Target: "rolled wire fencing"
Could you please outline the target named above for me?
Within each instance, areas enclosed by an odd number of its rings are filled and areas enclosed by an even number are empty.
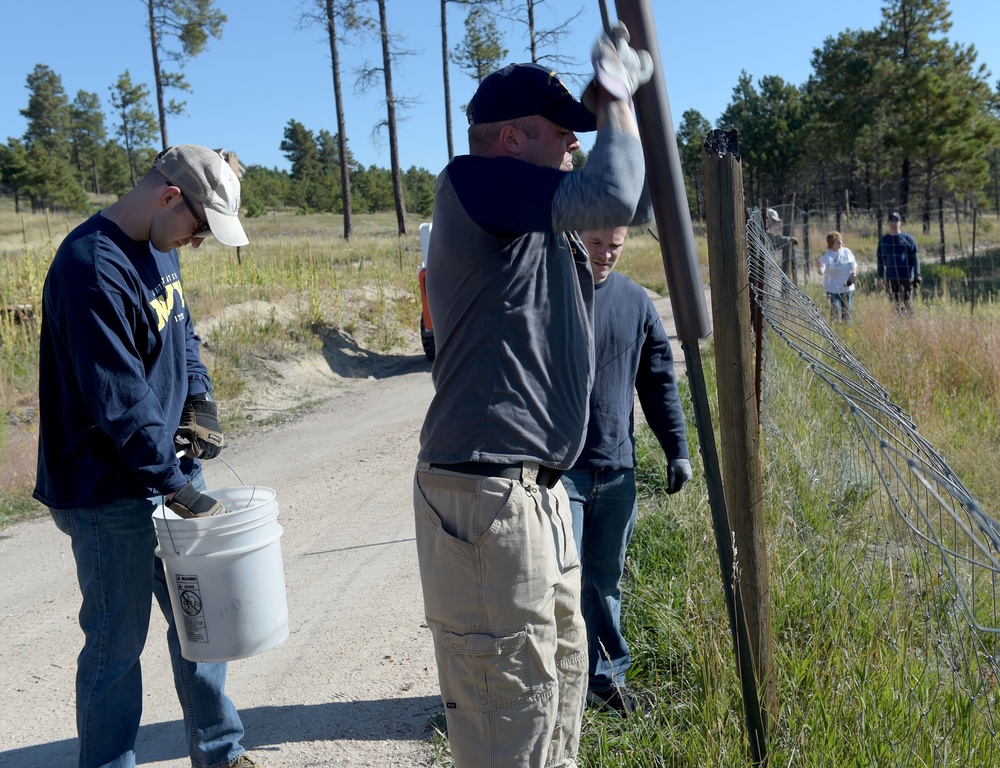
[[[974,499],[940,453],[920,434],[915,424],[837,336],[811,298],[793,284],[777,263],[757,208],[748,217],[747,233],[751,292],[763,320],[761,429],[768,488],[787,520],[800,553],[780,574],[784,584],[805,583],[818,574],[844,573],[840,588],[817,599],[810,607],[834,624],[842,646],[818,655],[817,663],[834,669],[816,695],[826,717],[843,719],[839,737],[853,744],[844,754],[864,755],[865,764],[912,766],[1000,766],[1000,741],[997,736],[1000,623],[997,600],[1000,583],[1000,526]]]

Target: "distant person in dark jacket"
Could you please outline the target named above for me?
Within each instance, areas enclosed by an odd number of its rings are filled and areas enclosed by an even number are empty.
[[[143,697],[140,663],[155,597],[168,624],[167,642],[192,765],[204,768],[256,766],[240,744],[244,734],[240,717],[224,690],[227,665],[183,660],[161,560],[155,556],[154,510],[161,501],[183,518],[224,512],[222,505],[207,494],[199,460],[218,455],[223,439],[182,282],[178,249],[186,245],[196,248],[210,235],[229,247],[248,243],[238,216],[241,183],[220,154],[199,145],[180,145],[164,150],[133,190],[71,231],[57,250],[44,284],[39,373],[40,429],[35,498],[48,507],[58,528],[70,537],[82,599],[79,621],[85,642],[77,663],[76,702],[80,768],[133,768]]]
[[[589,654],[588,705],[605,711],[632,712],[637,704],[624,683],[630,663],[630,650],[620,628],[621,586],[626,552],[637,517],[637,494],[635,482],[634,396],[637,391],[644,415],[668,459],[669,493],[677,492],[693,477],[687,447],[685,421],[678,393],[670,343],[652,302],[643,288],[613,270],[620,257],[628,229],[624,225],[613,229],[584,231],[579,234],[589,254],[595,282],[595,381],[590,397],[590,418],[583,450],[572,468],[562,475],[573,515],[573,531],[581,557],[582,608],[587,630]]]
[[[897,211],[888,216],[888,233],[881,237],[877,250],[877,276],[879,288],[885,287],[897,308],[906,311],[911,311],[911,291],[920,285],[920,273],[919,250],[915,240],[910,234],[901,231],[901,216]]]

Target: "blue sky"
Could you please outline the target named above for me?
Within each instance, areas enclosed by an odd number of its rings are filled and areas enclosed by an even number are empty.
[[[170,143],[198,143],[235,150],[244,164],[289,167],[279,147],[287,121],[293,118],[315,132],[337,130],[328,45],[320,28],[299,28],[302,0],[216,0],[216,6],[229,16],[221,40],[210,40],[206,52],[189,62],[184,71],[193,91],[186,95],[187,114],[168,119]],[[844,0],[801,7],[716,0],[708,5],[651,0],[674,124],[678,127],[684,110],[697,109],[713,124],[727,107],[742,69],[756,79],[775,74],[798,86],[809,76],[812,51],[827,37],[846,29],[873,29],[880,21],[882,4],[876,0]],[[70,101],[80,89],[99,94],[107,114],[110,110],[109,88],[127,68],[134,81],[152,85],[152,69],[143,0],[107,0],[97,5],[65,0],[49,0],[37,6],[27,2],[9,3],[4,12],[5,34],[0,95],[0,141],[23,135],[26,125],[18,111],[27,105],[26,78],[36,64],[45,64],[59,74]],[[447,161],[444,117],[439,0],[386,0],[390,30],[404,38],[400,45],[414,52],[393,68],[395,94],[417,101],[400,122],[400,163],[437,172]],[[363,165],[390,166],[386,132],[375,142],[371,129],[385,116],[380,91],[355,93],[354,70],[381,61],[377,42],[342,45],[341,54],[347,133],[352,152]],[[991,85],[1000,79],[1000,23],[994,0],[955,0],[952,4],[951,40],[976,46],[979,61],[992,70]],[[589,52],[601,25],[598,0],[550,0],[540,11],[539,27],[548,24],[556,11],[563,15],[583,9],[559,52],[578,58],[580,73],[589,66]],[[466,152],[465,121],[460,108],[472,97],[476,83],[452,64],[451,83],[455,149]],[[529,61],[523,24],[497,23],[507,37],[508,61]],[[451,4],[449,8],[449,45],[454,48],[464,35],[464,8]]]

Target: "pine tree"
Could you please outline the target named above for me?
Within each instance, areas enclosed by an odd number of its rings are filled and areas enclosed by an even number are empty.
[[[387,16],[386,0],[375,0],[379,18],[370,22],[379,35],[382,61],[380,66],[365,65],[358,72],[358,88],[365,91],[377,82],[382,82],[385,98],[386,118],[376,125],[375,132],[383,127],[387,128],[389,142],[391,186],[395,205],[398,235],[403,236],[406,232],[406,211],[405,196],[399,159],[398,130],[399,114],[411,105],[411,100],[396,94],[392,77],[393,63],[406,54],[397,47],[395,35],[390,35]]]
[[[147,24],[150,40],[160,135],[163,149],[169,147],[166,121],[167,115],[183,114],[185,104],[172,99],[165,104],[165,92],[170,88],[189,92],[190,87],[183,73],[164,71],[161,60],[172,62],[182,69],[188,59],[197,56],[206,48],[209,37],[220,38],[227,16],[214,7],[213,0],[144,0],[147,8],[148,19]],[[181,48],[168,48],[166,42],[168,38],[174,38]]]
[[[528,43],[526,48],[533,63],[547,63],[559,68],[573,67],[579,65],[579,59],[562,54],[564,40],[570,32],[573,24],[583,12],[582,7],[569,17],[561,21],[553,21],[550,26],[546,26],[539,19],[538,11],[548,7],[548,0],[517,0],[510,5],[503,7],[511,9],[503,16],[512,22],[525,25]],[[563,4],[559,12],[566,10]]]
[[[115,131],[124,143],[124,150],[127,157],[132,187],[137,183],[137,168],[139,151],[150,147],[156,136],[157,124],[148,101],[148,90],[144,84],[134,84],[127,69],[119,78],[115,85],[110,87],[112,104],[121,122]]]
[[[688,198],[689,212],[699,219],[704,219],[704,189],[702,163],[702,145],[705,137],[711,129],[711,124],[699,111],[691,109],[683,112],[682,121],[676,133],[679,153]]]
[[[68,100],[62,85],[61,77],[45,65],[38,64],[28,76],[26,86],[30,93],[27,108],[18,111],[27,119],[27,127],[23,139],[28,147],[41,143],[49,156],[70,160],[70,147],[68,135],[69,115],[69,107]]]
[[[465,38],[452,52],[452,61],[473,77],[480,84],[487,75],[496,70],[509,53],[502,45],[502,38],[496,26],[493,15],[481,6],[475,6],[470,9],[465,20]]]
[[[106,132],[104,118],[99,96],[95,94],[80,90],[70,109],[69,133],[72,144],[72,153],[73,161],[82,185],[86,186],[88,175],[92,193],[99,194],[101,190],[99,167],[101,147],[106,140]]]
[[[319,145],[313,132],[297,121],[291,119],[286,127],[280,148],[291,164],[291,187],[290,202],[303,211],[322,210],[333,210],[329,192],[329,184],[325,181],[327,174],[324,168]]]

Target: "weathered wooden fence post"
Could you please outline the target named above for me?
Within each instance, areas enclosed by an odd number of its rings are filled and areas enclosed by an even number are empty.
[[[957,195],[953,200],[954,204],[958,242],[958,248],[959,258],[964,258],[965,255],[962,237],[961,216]]]
[[[777,717],[777,696],[771,628],[770,593],[766,546],[758,416],[755,408],[754,359],[751,325],[751,302],[742,175],[736,132],[713,131],[705,138],[703,154],[712,309],[721,440],[724,494],[735,543],[735,572],[742,598],[758,687],[763,693],[764,709],[772,723]]]
[[[974,314],[976,301],[976,245],[978,206],[974,204],[972,216],[972,247],[969,265],[969,278],[971,299],[970,314]]]
[[[938,197],[938,213],[941,251],[940,258],[940,264],[946,264],[946,247],[944,221],[944,214],[943,197]]]
[[[684,352],[709,501],[742,692],[751,758],[755,765],[767,765],[765,718],[761,710],[740,589],[731,583],[734,569],[732,534],[728,516],[699,344],[710,332],[700,268],[685,193],[676,139],[669,108],[650,0],[616,0],[618,16],[629,31],[632,45],[649,53],[654,65],[653,78],[634,94],[640,136],[646,156],[647,175],[654,214],[661,237],[660,244],[673,313]],[[606,30],[611,27],[607,0],[601,0],[601,16]]]
[[[810,241],[809,220],[809,210],[803,211],[803,242],[804,266],[806,273],[806,285],[810,282],[809,277],[811,273]]]

